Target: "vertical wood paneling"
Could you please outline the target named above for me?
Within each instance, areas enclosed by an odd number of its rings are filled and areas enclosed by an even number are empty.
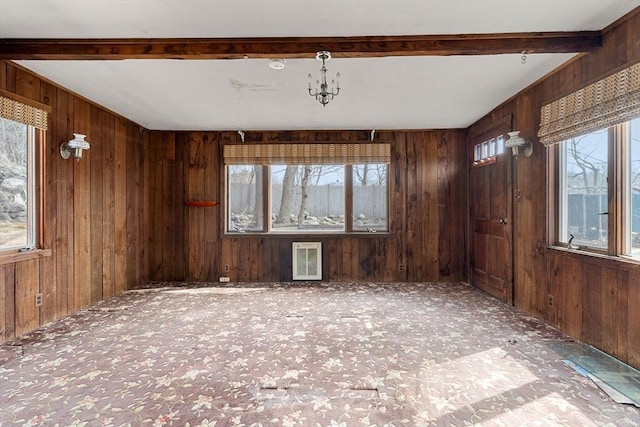
[[[600,339],[596,344],[599,348],[610,354],[617,353],[617,333],[619,325],[618,312],[618,273],[616,269],[605,267],[602,270],[600,310],[601,315],[599,328],[601,332]]]
[[[128,121],[126,127],[126,190],[126,204],[125,208],[127,225],[126,232],[126,259],[125,288],[131,288],[142,282],[142,271],[146,249],[146,242],[143,243],[142,234],[144,223],[144,215],[142,207],[143,188],[142,183],[144,168],[142,151],[139,145],[134,142],[143,136],[140,127]]]
[[[56,317],[63,316],[72,310],[74,297],[73,280],[73,266],[75,261],[73,255],[73,178],[72,171],[73,161],[64,161],[59,155],[58,150],[59,144],[72,138],[68,129],[72,127],[73,105],[67,92],[59,89],[56,92],[56,113],[53,117],[53,129],[47,132],[52,135],[52,148],[49,153],[55,165],[56,177],[55,175],[56,188],[54,196],[50,201],[55,204],[55,217],[57,218],[55,232],[55,237],[53,249],[56,268],[57,281],[56,292]]]
[[[629,315],[626,320],[626,332],[622,337],[626,342],[627,346],[626,350],[627,354],[627,359],[622,359],[636,368],[640,368],[640,323],[637,317],[640,312],[640,281],[640,271],[636,269],[635,271],[629,273],[628,278],[627,301],[627,311]]]
[[[188,244],[188,280],[193,281],[205,281],[205,244],[206,240],[205,231],[205,208],[201,207],[189,207],[187,210],[187,224],[186,224]],[[208,160],[206,157],[204,135],[200,132],[195,132],[188,135],[186,190],[185,201],[203,201],[205,198],[205,175],[207,171]]]
[[[219,158],[220,151],[218,137],[217,133],[209,133],[205,135],[204,148],[207,161],[207,165],[204,176],[204,199],[207,201],[217,201],[219,206],[203,208],[204,212],[204,227],[205,249],[204,276],[207,281],[217,281],[220,276],[219,263],[219,237],[220,223],[222,219],[220,215],[220,178],[221,174]],[[263,248],[261,247],[258,253],[263,253]],[[259,280],[258,276],[255,280]]]
[[[419,210],[418,206],[419,200],[418,193],[417,170],[417,157],[415,139],[415,134],[407,134],[406,139],[406,170],[407,178],[405,181],[406,197],[403,202],[406,206],[406,223],[404,236],[405,242],[404,258],[406,262],[406,276],[408,281],[415,281],[417,276],[415,259],[416,243],[420,227],[420,218],[423,214]]]
[[[17,263],[15,273],[15,332],[16,336],[20,335],[37,328],[40,324],[39,309],[35,304],[35,300],[36,296],[39,292],[39,284],[40,280],[39,273],[39,259],[33,259],[26,261]]]
[[[40,189],[42,202],[39,207],[42,226],[39,231],[41,247],[50,251],[50,256],[0,265],[0,342],[31,330],[45,323],[69,314],[91,303],[140,284],[148,277],[148,264],[145,252],[148,214],[145,188],[148,178],[143,150],[144,134],[138,127],[40,78],[32,73],[5,61],[0,61],[0,87],[7,90],[50,106],[49,129],[44,134],[40,165],[41,181]],[[74,132],[86,134],[92,148],[79,160],[63,160],[58,152],[60,144],[71,139]],[[129,230],[130,246],[126,246],[127,226],[126,215],[127,197],[134,201],[135,218]],[[126,146],[135,154],[130,165],[131,177],[126,174]],[[43,294],[43,304],[39,308],[35,306],[35,296],[38,292]],[[136,265],[127,266],[127,250]],[[135,130],[126,136],[127,127]]]
[[[628,360],[629,356],[629,326],[630,313],[629,309],[631,304],[629,297],[629,279],[630,273],[627,271],[617,270],[617,298],[615,301],[612,299],[607,310],[611,315],[616,316],[615,347],[611,354],[622,360]]]
[[[155,213],[151,216],[149,224],[150,232],[148,241],[149,247],[149,272],[151,280],[161,280],[163,276],[162,274],[163,262],[163,240],[165,237],[164,223],[166,222],[166,210],[162,203],[163,195],[163,173],[165,164],[169,161],[162,158],[162,134],[158,132],[152,132],[149,137],[149,143],[147,150],[149,161],[151,165],[150,177],[148,185],[149,193],[149,210]]]
[[[423,211],[428,213],[427,217],[423,217],[420,244],[422,249],[420,258],[424,264],[418,280],[425,281],[438,281],[440,277],[439,259],[441,255],[446,257],[450,254],[440,254],[441,245],[440,224],[438,203],[439,199],[438,194],[439,188],[438,183],[439,163],[438,146],[441,134],[432,132],[422,136],[422,153],[420,165],[422,184],[421,198]],[[459,205],[458,209],[463,208]]]
[[[73,164],[74,203],[73,208],[73,246],[74,266],[73,279],[75,295],[73,309],[78,310],[83,307],[88,306],[91,302],[91,260],[91,186],[90,174],[91,158],[88,154],[80,160],[69,159]],[[90,106],[88,102],[75,97],[75,107],[73,125],[74,133],[79,133],[87,135],[87,140],[91,141],[92,137],[90,119]]]
[[[42,226],[39,234],[44,248],[52,249],[56,246],[55,232],[41,232],[45,230],[55,231],[58,227],[58,218],[56,214],[57,202],[55,197],[57,190],[56,178],[58,174],[57,166],[58,150],[58,143],[57,134],[50,132],[44,132],[45,138],[41,141],[43,158],[41,163],[42,169],[39,173],[43,175],[42,184],[42,204],[39,208],[41,213],[41,222]],[[55,257],[47,257],[40,260],[40,275],[41,279],[40,290],[43,294],[43,301],[40,314],[42,323],[51,322],[59,316],[56,298],[58,294],[58,277]],[[41,102],[54,108],[57,104],[57,88],[51,84],[43,82],[41,86]]]
[[[62,236],[66,237],[68,247],[66,253],[67,259],[61,258],[62,267],[68,269],[67,278],[67,293],[66,312],[72,312],[76,310],[76,305],[75,272],[75,265],[77,261],[74,252],[74,241],[75,217],[74,213],[75,193],[74,164],[74,160],[63,162],[64,166],[63,176],[67,193],[66,199],[68,204],[62,217],[66,219],[66,230],[62,230]],[[75,127],[74,119],[75,113],[75,96],[68,94],[65,98],[67,102],[67,115],[65,125],[67,126],[61,141],[67,141],[72,138]]]
[[[167,210],[166,214],[168,220],[166,237],[169,243],[163,256],[165,268],[171,272],[169,276],[176,280],[181,280],[187,276],[187,258],[188,252],[185,245],[185,230],[182,224],[186,209],[183,204],[183,191],[182,186],[184,182],[184,173],[183,162],[178,160],[172,160],[167,166],[169,177],[163,177],[164,180],[170,179],[172,182],[164,200],[163,208]]]
[[[577,337],[581,337],[583,329],[583,274],[582,265],[569,257],[559,256],[552,259],[551,276],[551,294],[553,297],[553,305],[555,316],[555,324],[561,329],[571,335]]]
[[[103,236],[102,245],[102,294],[105,299],[116,294],[115,283],[115,246],[114,239],[115,235],[114,212],[116,195],[114,191],[115,165],[115,117],[103,111],[102,116],[102,160],[103,168],[101,181],[102,183],[102,232]]]
[[[4,301],[5,305],[4,310],[5,319],[4,326],[4,335],[5,339],[10,339],[16,336],[16,293],[15,264],[2,265],[0,272],[4,277]]]
[[[127,255],[127,241],[126,237],[127,231],[127,177],[126,172],[127,154],[126,145],[127,141],[126,136],[126,122],[120,118],[116,118],[114,140],[115,151],[114,178],[114,192],[115,196],[114,203],[113,219],[115,232],[114,233],[114,287],[117,294],[127,289],[126,259]]]
[[[450,275],[452,270],[458,271],[457,265],[452,267],[452,251],[464,252],[463,248],[454,248],[455,241],[452,237],[456,231],[449,224],[449,216],[451,213],[447,206],[452,205],[451,200],[456,200],[456,196],[451,191],[452,185],[454,181],[451,170],[451,166],[455,166],[456,157],[449,159],[449,140],[447,135],[440,135],[437,145],[437,198],[438,220],[438,233],[439,237],[438,244],[438,277],[446,277]]]
[[[464,131],[387,132],[379,133],[378,138],[392,143],[392,160],[389,172],[389,216],[390,232],[379,235],[355,236],[227,236],[221,235],[224,219],[222,143],[236,142],[237,136],[231,132],[151,132],[150,167],[149,203],[155,207],[174,214],[159,214],[151,219],[150,244],[165,235],[161,249],[151,248],[150,270],[155,280],[216,281],[221,275],[240,282],[291,280],[291,242],[299,240],[321,241],[323,245],[323,280],[350,282],[355,280],[402,281],[460,280],[465,278],[464,229],[466,200],[460,191],[466,188],[463,165],[466,156]],[[291,141],[368,141],[369,132],[300,132],[254,132],[247,136],[252,142]],[[218,200],[218,207],[183,207],[183,200]],[[172,141],[174,150],[157,149],[161,141]],[[181,190],[184,194],[177,204],[172,204],[172,194],[179,195]],[[186,272],[176,266],[182,258],[187,260]],[[178,160],[173,164],[171,159],[174,155]],[[223,271],[226,264],[230,271]]]
[[[90,108],[90,129],[100,130],[93,132],[90,140],[91,146],[90,183],[89,187],[90,189],[90,256],[91,278],[90,285],[90,302],[94,303],[103,299],[103,249],[104,245],[103,216],[103,172],[105,168],[103,163],[102,116],[102,111],[97,107],[92,105]]]
[[[390,187],[389,210],[389,231],[396,237],[392,241],[391,245],[394,250],[388,260],[386,269],[392,273],[391,277],[395,277],[399,281],[403,281],[407,280],[407,262],[404,249],[406,238],[406,230],[407,224],[405,220],[407,210],[407,206],[405,202],[407,193],[406,182],[408,178],[407,169],[407,161],[406,132],[394,132],[390,135],[390,139],[394,142],[391,147],[392,151],[392,161],[390,165],[389,182]]]
[[[582,338],[587,342],[598,346],[602,341],[602,320],[603,314],[602,309],[603,287],[603,273],[601,267],[590,264],[584,264],[582,268],[583,270],[583,288],[582,293],[583,317]]]
[[[16,336],[16,268],[15,264],[8,264],[3,266],[4,270],[4,282],[5,290],[4,288],[5,314],[5,329],[4,334],[6,339],[12,338]]]

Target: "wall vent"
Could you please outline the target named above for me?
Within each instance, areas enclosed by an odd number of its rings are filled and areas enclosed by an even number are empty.
[[[322,280],[322,242],[292,242],[292,266],[293,270],[292,275],[293,280]]]

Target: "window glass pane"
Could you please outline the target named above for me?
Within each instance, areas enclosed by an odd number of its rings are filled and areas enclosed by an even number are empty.
[[[490,146],[489,151],[489,156],[491,157],[496,155],[496,139],[491,139],[489,142]]]
[[[640,256],[640,117],[629,122],[630,150],[629,149],[630,156],[629,179],[630,199],[629,203],[630,209],[630,213],[629,217],[630,221],[631,243],[631,254],[634,256]]]
[[[33,246],[35,241],[35,229],[29,226],[32,215],[29,210],[35,209],[35,205],[32,201],[34,188],[33,176],[29,172],[29,153],[34,151],[29,149],[29,127],[23,124],[0,118],[0,249],[11,249]],[[34,160],[31,161],[33,167]]]
[[[482,144],[478,144],[475,146],[474,155],[474,161],[478,161],[482,159]]]
[[[501,154],[504,153],[504,138],[501,134],[501,136],[497,137],[497,154]]]
[[[323,231],[344,231],[344,165],[271,165],[271,231],[276,232]]]
[[[572,245],[602,248],[607,248],[608,244],[608,192],[607,188],[608,156],[607,149],[609,132],[605,129],[565,141],[561,144],[564,151],[563,177],[561,177],[560,212],[561,241],[566,242],[571,241]]]
[[[227,194],[228,211],[227,232],[264,231],[263,217],[263,196],[262,192],[263,174],[263,167],[255,165],[229,165],[227,168]]]
[[[357,164],[353,166],[353,229],[357,231],[387,231],[387,198],[388,194],[387,187],[388,164]]]

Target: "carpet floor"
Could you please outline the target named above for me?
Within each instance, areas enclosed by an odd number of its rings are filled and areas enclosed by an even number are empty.
[[[564,364],[553,348],[559,343],[573,341],[568,336],[489,297],[466,284],[276,284],[191,286],[166,282],[149,289],[131,291],[50,324],[0,347],[0,426],[344,426],[640,426],[640,411],[632,405],[616,404],[593,383]]]

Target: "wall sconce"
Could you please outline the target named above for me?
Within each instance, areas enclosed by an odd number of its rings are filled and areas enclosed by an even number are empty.
[[[63,159],[68,159],[72,156],[78,159],[82,158],[82,151],[90,149],[90,144],[84,139],[86,135],[73,133],[74,139],[67,142],[63,142],[60,147],[60,154]]]
[[[505,148],[512,148],[512,156],[517,156],[523,153],[526,157],[530,157],[532,155],[533,147],[532,143],[519,135],[521,131],[514,131],[508,132],[509,138],[505,142]]]

